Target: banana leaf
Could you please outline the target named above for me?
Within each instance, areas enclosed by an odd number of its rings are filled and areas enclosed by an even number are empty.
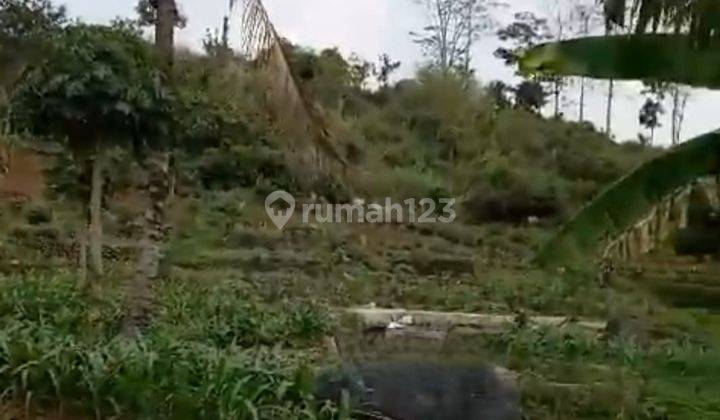
[[[593,37],[576,39],[539,45],[525,52],[519,62],[521,72],[526,75],[540,73],[608,79],[625,80],[655,80],[679,83],[697,87],[720,88],[720,46],[716,43],[704,48],[697,47],[690,36],[663,34],[646,34]]]
[[[536,256],[535,262],[543,266],[576,266],[583,263],[588,263],[608,238],[616,238],[638,220],[646,215],[665,197],[694,180],[720,171],[720,130],[701,136],[675,147],[664,154],[641,165],[628,175],[616,182],[583,208],[547,243],[543,247]]]

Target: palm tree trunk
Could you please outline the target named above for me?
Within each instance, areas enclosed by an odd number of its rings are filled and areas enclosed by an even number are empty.
[[[612,138],[612,111],[614,95],[614,80],[610,78],[609,83],[607,99],[606,120],[605,132],[608,137]]]
[[[13,139],[10,138],[12,132],[11,121],[12,111],[11,104],[8,103],[2,131],[3,140],[5,143],[5,166],[4,171],[7,175],[12,171],[13,159]],[[7,94],[2,96],[7,97]],[[1,171],[0,175],[2,175]]]
[[[558,118],[560,114],[560,105],[561,83],[561,79],[557,76],[554,82],[554,112],[553,114],[554,118]]]
[[[162,244],[165,238],[165,207],[169,192],[170,178],[169,174],[170,156],[169,148],[159,147],[148,151],[144,167],[148,175],[146,188],[149,204],[144,216],[144,232],[141,245],[142,249],[136,273],[127,290],[127,312],[123,327],[123,333],[127,336],[136,336],[149,324],[154,297],[153,288],[160,274],[160,263],[162,259]],[[170,84],[172,77],[174,31],[177,15],[175,0],[157,0],[157,19],[155,28],[156,52],[164,71],[164,84]],[[165,144],[163,140],[158,144]]]
[[[156,51],[160,64],[168,71],[172,67],[173,61],[174,31],[176,20],[176,7],[175,0],[157,0],[157,17],[155,29],[155,45]]]
[[[614,95],[614,80],[610,77],[609,82],[607,100],[606,119],[605,132],[608,138],[612,138],[612,110]],[[608,26],[605,31],[606,36],[612,34],[612,29]]]
[[[91,267],[93,274],[96,278],[103,275],[102,247],[103,247],[102,239],[103,235],[102,222],[102,207],[103,185],[104,155],[99,149],[95,155],[92,165],[91,186],[91,190],[89,210],[89,223],[88,228],[89,244]]]
[[[680,88],[676,84],[673,88],[673,102],[671,128],[671,145],[674,146],[679,142],[679,128],[678,122],[679,118],[680,98]]]
[[[144,234],[141,245],[142,249],[139,262],[135,276],[131,283],[127,292],[128,306],[128,313],[124,323],[123,330],[126,335],[135,336],[149,324],[152,310],[153,296],[153,287],[160,275],[160,263],[162,259],[162,244],[165,238],[165,204],[168,190],[168,171],[169,153],[165,151],[150,151],[145,163],[149,178],[146,187],[146,192],[150,200],[150,205],[144,216]]]
[[[585,100],[586,78],[582,76],[580,81],[581,87],[580,93],[579,116],[579,122],[584,122],[585,108]],[[583,35],[587,36],[589,32],[590,15],[586,13],[583,13],[583,24],[584,22],[583,31]]]
[[[82,289],[86,287],[87,283],[87,236],[88,238],[87,229],[87,225],[85,222],[87,212],[83,211],[82,223],[80,225],[77,236],[77,241],[79,250],[78,255],[79,283],[79,288]]]
[[[584,77],[582,77],[580,83],[581,83],[580,90],[579,111],[579,122],[584,122],[585,100],[585,85],[586,81]]]

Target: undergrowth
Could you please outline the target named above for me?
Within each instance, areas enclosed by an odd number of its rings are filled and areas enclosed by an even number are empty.
[[[49,275],[27,275],[0,278],[0,391],[7,403],[23,403],[28,411],[47,409],[64,411],[95,418],[172,418],[237,419],[322,418],[330,415],[330,410],[312,401],[312,347],[327,330],[329,320],[324,310],[311,304],[296,304],[268,311],[244,299],[241,292],[227,284],[204,290],[171,284],[159,285],[160,306],[155,325],[142,337],[130,339],[118,335],[121,316],[121,301],[118,288],[109,286],[91,298],[76,289],[73,276],[65,272]],[[309,351],[291,353],[284,350],[288,346],[301,347]]]

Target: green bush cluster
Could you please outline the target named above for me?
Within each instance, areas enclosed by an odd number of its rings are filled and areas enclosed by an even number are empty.
[[[370,200],[389,196],[398,199],[446,196],[468,199],[463,217],[470,222],[504,221],[519,222],[530,216],[556,218],[577,209],[606,185],[653,153],[647,149],[617,145],[589,125],[547,119],[519,109],[498,109],[481,85],[453,73],[444,74],[430,69],[419,70],[416,78],[372,91],[367,89],[356,68],[334,51],[317,52],[295,48],[292,57],[299,82],[322,104],[337,147],[354,166],[344,180],[349,191],[323,179],[308,187],[331,201],[349,201],[356,195]],[[178,74],[183,87],[179,93],[180,112],[176,115],[183,134],[179,141],[181,165],[188,181],[213,189],[253,188],[262,196],[275,189],[296,190],[301,181],[289,166],[297,139],[276,129],[274,121],[265,115],[262,86],[253,70],[232,64],[221,66],[215,61],[188,54],[180,57]]]

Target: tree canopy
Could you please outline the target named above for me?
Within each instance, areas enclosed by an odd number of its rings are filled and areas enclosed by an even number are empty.
[[[15,99],[22,112],[16,113],[23,116],[22,124],[35,133],[57,137],[67,137],[76,151],[84,149],[99,141],[121,144],[132,142],[135,146],[152,145],[164,141],[168,133],[171,103],[169,93],[161,88],[150,47],[132,25],[118,23],[111,27],[79,24],[69,26],[61,31],[47,57],[42,63],[33,68],[18,90]]]
[[[52,35],[53,31],[65,22],[65,9],[61,7],[55,8],[49,0],[0,0],[0,60],[3,64],[0,68],[0,86],[11,84],[15,82],[28,62],[42,57],[48,40]]]

